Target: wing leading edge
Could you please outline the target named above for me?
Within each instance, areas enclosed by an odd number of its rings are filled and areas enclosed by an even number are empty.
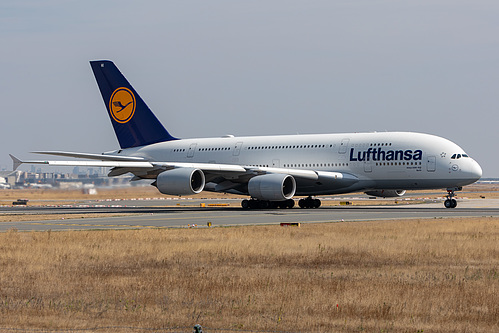
[[[226,179],[232,179],[236,176],[248,176],[248,179],[254,176],[269,174],[286,174],[300,179],[311,180],[319,180],[319,178],[324,178],[337,181],[345,181],[354,182],[359,179],[355,176],[339,172],[329,172],[300,169],[244,166],[231,164],[199,163],[165,162],[148,161],[143,158],[111,155],[84,153],[53,151],[42,151],[33,153],[80,158],[94,159],[89,161],[29,160],[23,161],[10,154],[13,161],[13,170],[15,170],[22,164],[40,164],[54,166],[106,167],[113,168],[108,176],[115,176],[125,174],[130,172],[140,177],[147,173],[155,171],[150,178],[156,178],[157,174],[163,171],[179,168],[189,168],[198,169],[209,175],[215,174]]]

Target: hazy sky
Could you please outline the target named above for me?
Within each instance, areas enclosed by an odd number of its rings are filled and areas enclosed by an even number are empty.
[[[0,99],[2,107],[0,133],[0,168],[12,169],[8,152],[25,159],[48,158],[28,153],[35,150],[61,150],[91,152],[109,151],[119,147],[88,62],[100,59],[113,60],[172,135],[183,138],[249,135],[378,131],[412,131],[436,134],[456,142],[481,164],[485,177],[499,177],[499,154],[496,147],[499,137],[499,2],[482,0],[408,0],[240,1],[185,1],[77,1],[3,0],[0,4]]]

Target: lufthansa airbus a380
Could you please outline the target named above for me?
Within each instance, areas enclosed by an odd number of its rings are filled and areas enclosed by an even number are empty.
[[[153,183],[161,193],[171,195],[190,195],[199,193],[204,190],[245,195],[251,197],[242,201],[242,208],[291,208],[295,205],[294,196],[304,196],[298,203],[301,208],[318,208],[322,202],[314,196],[359,192],[373,196],[392,197],[403,196],[406,190],[437,189],[446,189],[448,193],[444,205],[448,208],[455,208],[457,203],[453,196],[464,186],[476,182],[482,175],[482,168],[456,144],[446,139],[432,135],[408,132],[360,133],[239,137],[229,135],[218,138],[179,139],[171,136],[111,60],[90,61],[93,71],[121,148],[115,151],[98,154],[51,151],[45,151],[36,153],[86,159],[69,161],[22,161],[11,155],[15,169],[22,163],[68,166],[110,167],[109,177],[131,173],[135,176],[131,180],[156,179]]]

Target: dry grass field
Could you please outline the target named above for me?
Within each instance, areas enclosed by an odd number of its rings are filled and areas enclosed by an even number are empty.
[[[499,220],[492,218],[446,219],[304,225],[300,228],[271,226],[201,229],[156,229],[121,231],[26,232],[11,231],[0,235],[0,327],[33,328],[84,328],[113,325],[141,327],[193,326],[197,322],[207,328],[320,332],[499,332]]]

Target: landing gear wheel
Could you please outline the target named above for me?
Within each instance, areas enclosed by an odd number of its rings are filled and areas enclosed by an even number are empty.
[[[242,200],[241,205],[243,209],[248,209],[250,208],[249,201],[247,199],[243,199],[245,200]]]
[[[250,200],[249,201],[249,207],[250,209],[254,209],[259,208],[259,205],[257,200],[252,199]]]
[[[298,203],[301,209],[302,208],[319,208],[321,205],[321,201],[318,199],[314,199],[310,197],[304,199],[300,199]]]
[[[321,201],[318,199],[314,199],[313,202],[313,208],[319,208],[321,205]]]
[[[276,209],[293,208],[295,204],[294,200],[290,199],[282,201],[272,201],[255,199],[251,199],[249,200],[245,199],[241,201],[241,205],[243,209]]]
[[[445,208],[456,208],[457,206],[457,201],[453,198],[455,195],[455,191],[459,191],[463,188],[461,187],[457,187],[455,188],[448,188],[447,191],[448,193],[447,198],[444,202],[444,203]]]
[[[266,209],[270,207],[270,203],[269,201],[261,200],[259,202],[259,208],[262,209]]]

